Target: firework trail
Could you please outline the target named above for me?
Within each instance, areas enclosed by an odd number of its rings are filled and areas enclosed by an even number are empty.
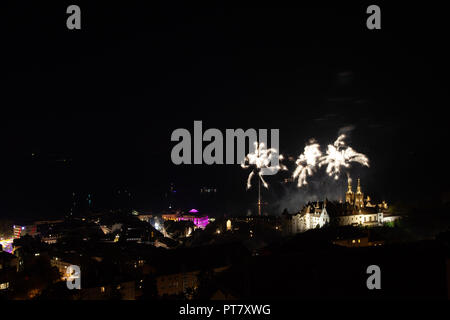
[[[322,155],[320,149],[320,145],[315,142],[315,140],[310,140],[310,144],[304,147],[304,151],[298,158],[296,161],[297,166],[292,176],[294,180],[297,178],[298,182],[297,186],[300,187],[307,184],[307,176],[311,176],[314,172],[315,168],[318,164],[319,159]]]
[[[342,167],[349,168],[351,162],[356,162],[361,164],[361,165],[369,167],[369,160],[364,154],[356,152],[355,150],[345,144],[344,140],[347,136],[345,134],[341,134],[336,140],[333,145],[329,144],[325,156],[321,157],[318,165],[320,166],[327,165],[326,171],[329,176],[333,176],[336,181],[339,177]]]
[[[262,169],[268,170],[274,172],[280,170],[286,170],[287,168],[283,165],[271,166],[271,162],[276,156],[280,161],[284,159],[282,155],[278,155],[278,151],[273,148],[267,149],[264,143],[255,142],[254,144],[255,148],[254,152],[250,153],[246,156],[244,160],[241,164],[241,167],[245,169],[251,167],[253,168],[248,177],[247,182],[247,189],[250,189],[252,185],[251,184],[252,178],[257,174],[264,187],[268,189],[268,183],[263,179]]]

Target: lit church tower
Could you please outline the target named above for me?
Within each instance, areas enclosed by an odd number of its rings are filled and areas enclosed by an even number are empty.
[[[359,207],[360,208],[364,207],[364,196],[362,192],[361,191],[360,180],[358,177],[358,181],[357,190],[355,196],[355,206]]]
[[[353,196],[352,185],[352,181],[350,177],[348,177],[348,189],[346,193],[346,203],[353,204]]]

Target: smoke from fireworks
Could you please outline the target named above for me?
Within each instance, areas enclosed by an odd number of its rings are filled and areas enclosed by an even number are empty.
[[[276,149],[272,148],[267,149],[264,143],[255,142],[254,144],[255,148],[254,152],[250,153],[246,156],[244,160],[241,164],[241,167],[245,169],[251,167],[253,168],[249,175],[247,179],[247,189],[251,189],[251,182],[256,173],[257,174],[264,187],[268,188],[268,183],[264,180],[262,172],[263,169],[275,172],[279,170],[286,170],[286,167],[280,164],[276,166],[271,166],[271,163],[277,156],[280,161],[284,159],[282,155],[278,155],[278,151]]]
[[[334,143],[333,145],[329,144],[325,156],[321,157],[319,163],[319,167],[327,165],[326,171],[328,175],[333,177],[337,180],[339,177],[342,167],[349,168],[351,162],[356,162],[361,164],[361,165],[369,167],[369,160],[364,154],[356,152],[355,150],[345,144],[344,140],[347,136],[345,134],[341,134]]]
[[[315,141],[311,140],[309,145],[305,146],[304,151],[298,158],[296,161],[297,166],[293,174],[293,179],[298,179],[298,183],[297,186],[300,187],[307,184],[307,175],[311,176],[314,172],[319,159],[322,155],[319,144],[315,143]]]
[[[347,180],[349,185],[351,185],[352,181],[352,179],[349,173],[347,171]]]

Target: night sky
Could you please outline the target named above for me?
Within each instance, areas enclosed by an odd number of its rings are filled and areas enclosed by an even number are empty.
[[[334,141],[342,128],[351,128],[348,141],[353,148],[369,156],[371,168],[354,165],[350,171],[353,178],[361,177],[364,191],[377,200],[416,202],[438,201],[450,190],[447,151],[450,133],[446,111],[448,104],[446,32],[444,10],[432,5],[426,7],[380,4],[382,12],[382,30],[370,31],[365,27],[367,3],[341,5],[290,7],[281,4],[259,2],[255,8],[231,1],[189,3],[161,1],[111,3],[107,1],[75,1],[82,9],[82,31],[69,31],[66,27],[66,8],[72,1],[45,5],[36,1],[2,1],[2,62],[0,158],[0,217],[42,217],[63,215],[70,209],[72,192],[83,198],[92,193],[95,208],[110,209],[118,190],[129,190],[133,195],[132,205],[138,209],[157,210],[165,207],[164,196],[171,182],[175,184],[180,207],[202,207],[198,195],[201,186],[217,187],[217,213],[246,214],[255,202],[257,189],[245,191],[247,172],[236,165],[173,165],[170,159],[172,130],[183,127],[193,132],[193,120],[203,120],[203,128],[256,128],[280,128],[280,152],[297,158],[309,138],[315,138],[323,147]],[[273,214],[302,202],[316,198],[333,197],[345,191],[345,176],[337,183],[319,174],[307,189],[297,192],[295,185],[281,184],[287,173],[268,178],[271,190],[263,192]]]

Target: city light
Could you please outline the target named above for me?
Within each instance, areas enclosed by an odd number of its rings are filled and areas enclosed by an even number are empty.
[[[14,238],[9,238],[1,240],[0,239],[0,244],[5,252],[11,253],[13,250],[13,242]]]

